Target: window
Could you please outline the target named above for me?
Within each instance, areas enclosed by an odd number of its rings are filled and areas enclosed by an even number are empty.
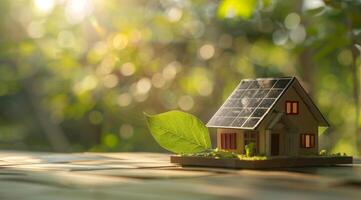
[[[257,139],[258,140],[256,132],[245,132],[244,137],[244,145],[246,145],[250,143],[254,143],[256,148],[258,143]],[[257,148],[256,149],[257,151]]]
[[[236,133],[221,133],[221,149],[234,149],[238,148],[236,146]]]
[[[303,148],[314,148],[315,146],[315,134],[301,134],[300,137],[300,147]]]
[[[286,101],[286,107],[285,105],[286,109],[285,107],[286,111],[286,114],[299,114],[299,102],[297,101]]]

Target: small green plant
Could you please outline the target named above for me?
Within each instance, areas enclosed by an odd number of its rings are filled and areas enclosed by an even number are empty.
[[[251,157],[255,155],[255,143],[251,142],[253,143],[250,143],[246,145],[245,146],[246,155],[247,157]]]
[[[337,153],[332,153],[331,156],[339,157],[343,155],[339,152]]]
[[[267,158],[265,155],[253,156],[248,156],[248,157],[244,154],[238,154],[234,152],[225,151],[216,149],[212,149],[197,153],[192,153],[180,154],[183,156],[205,157],[220,159],[230,159],[249,160],[267,160]]]
[[[343,152],[344,153],[337,152],[339,153],[330,153],[326,151],[328,150],[323,149],[319,152],[319,156],[331,156],[336,157],[347,156],[347,154]]]
[[[263,155],[248,157],[246,155],[242,154],[238,154],[238,156],[237,156],[239,160],[267,160],[267,157]]]
[[[182,154],[180,155],[187,156],[206,157],[217,158],[237,158],[238,154],[233,152],[231,152],[220,150],[216,148],[217,149],[212,149],[206,150],[202,152],[194,153],[188,153]]]
[[[319,154],[321,156],[327,156],[327,150],[323,149],[322,149]]]

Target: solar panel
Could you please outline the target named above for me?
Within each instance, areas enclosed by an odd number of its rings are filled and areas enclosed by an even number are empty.
[[[242,80],[241,82],[226,101],[206,125],[209,127],[221,127],[230,128],[251,129],[255,129],[257,126],[271,109],[276,102],[290,84],[294,78],[267,78],[251,80]]]

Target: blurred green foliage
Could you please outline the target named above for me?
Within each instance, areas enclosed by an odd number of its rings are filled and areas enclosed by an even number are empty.
[[[1,0],[0,5],[0,148],[8,149],[59,151],[162,151],[148,132],[142,112],[153,114],[175,109],[187,111],[207,121],[242,78],[297,75],[333,126],[321,134],[321,148],[354,154],[361,149],[360,82],[361,3],[357,0],[293,0],[289,1],[271,0],[224,0],[220,1],[140,0]]]

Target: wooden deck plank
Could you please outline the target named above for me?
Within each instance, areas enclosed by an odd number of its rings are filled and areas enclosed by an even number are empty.
[[[170,154],[146,153],[86,153],[64,154],[20,152],[0,152],[0,199],[57,199],[61,200],[70,199],[169,199],[268,199],[320,199],[358,199],[361,195],[361,159],[354,159],[354,164],[335,167],[313,167],[266,170],[255,170],[191,167],[181,167],[170,163]]]

